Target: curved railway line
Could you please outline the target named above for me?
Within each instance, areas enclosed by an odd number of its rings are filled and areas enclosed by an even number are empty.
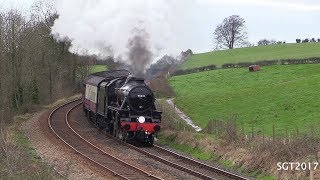
[[[157,145],[155,145],[151,148],[143,148],[137,147],[131,144],[126,143],[115,138],[111,136],[108,136],[111,138],[143,154],[144,154],[149,157],[157,160],[165,164],[185,172],[202,179],[238,179],[245,180],[249,179],[238,175],[221,169],[201,162],[183,155],[177,153]]]
[[[48,123],[50,128],[56,136],[72,149],[87,159],[117,176],[123,179],[161,179],[137,167],[131,165],[104,151],[83,138],[72,129],[68,123],[68,115],[72,109],[76,107],[81,104],[78,98],[77,100],[70,102],[58,107],[51,112],[48,118]]]
[[[90,161],[123,179],[162,179],[149,173],[138,167],[136,167],[106,152],[84,138],[74,129],[69,125],[68,118],[70,112],[81,104],[79,99],[62,105],[52,111],[48,118],[48,123],[51,130],[58,138],[75,151]],[[137,147],[131,144],[125,143],[111,136],[107,136],[114,140],[138,152],[163,163],[171,167],[175,168],[202,179],[248,179],[235,174],[234,174],[187,157],[162,147],[155,145],[151,148],[143,148]]]

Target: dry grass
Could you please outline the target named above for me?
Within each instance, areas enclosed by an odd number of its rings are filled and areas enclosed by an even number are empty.
[[[163,74],[153,79],[148,82],[148,86],[154,91],[157,97],[173,97],[175,94],[171,86],[169,85],[168,80],[165,74]]]
[[[19,115],[14,117],[12,121],[7,121],[2,117],[0,120],[0,179],[61,179],[60,175],[55,172],[52,167],[49,166],[40,159],[29,140],[19,129],[22,123],[28,120],[33,117],[33,114],[25,114],[23,115]],[[53,107],[71,100],[80,97],[80,95],[76,95],[71,97],[62,99],[55,102],[54,103],[44,107],[44,108],[48,108]],[[28,112],[32,112],[36,111],[32,107],[25,110]],[[39,110],[39,106],[37,109]]]
[[[21,122],[27,120],[31,115],[27,115],[25,116],[21,116],[14,118],[14,123],[10,124],[1,124],[1,136],[0,141],[1,145],[0,158],[0,179],[55,179],[59,178],[52,168],[45,164],[36,153],[28,139],[19,131],[19,127]]]

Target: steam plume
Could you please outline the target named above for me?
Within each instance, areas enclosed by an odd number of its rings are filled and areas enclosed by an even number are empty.
[[[56,0],[56,7],[59,17],[55,22],[52,28],[52,33],[58,41],[67,38],[72,39],[72,45],[69,51],[82,55],[96,55],[102,59],[112,55],[117,60],[132,66],[134,73],[143,73],[148,66],[156,59],[166,54],[177,55],[184,49],[188,48],[184,40],[188,38],[183,36],[184,24],[189,24],[185,21],[185,16],[192,4],[193,0],[133,0]]]
[[[150,49],[148,41],[149,39],[149,35],[143,30],[139,31],[138,31],[136,35],[129,39],[127,47],[128,47],[129,51],[128,55],[128,59],[131,63],[131,72],[137,76],[142,76],[142,74],[147,66],[151,63],[152,57],[152,53]]]

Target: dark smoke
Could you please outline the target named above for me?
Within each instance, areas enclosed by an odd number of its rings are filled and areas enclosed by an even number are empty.
[[[128,61],[130,61],[131,65],[130,70],[133,75],[137,77],[143,77],[145,73],[146,68],[151,64],[153,55],[150,46],[149,38],[149,34],[144,30],[135,30],[134,35],[133,37],[128,40],[127,48],[129,49],[128,56]]]

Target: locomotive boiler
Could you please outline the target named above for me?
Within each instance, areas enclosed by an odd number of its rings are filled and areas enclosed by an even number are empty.
[[[129,71],[125,70],[117,70],[113,71],[106,71],[100,72],[90,75],[84,80],[83,103],[83,109],[87,118],[91,121],[101,130],[103,130],[124,141],[141,141],[149,145],[153,144],[156,133],[160,131],[161,112],[156,110],[155,103],[155,98],[153,93],[145,83],[143,78],[138,78],[131,75]]]

